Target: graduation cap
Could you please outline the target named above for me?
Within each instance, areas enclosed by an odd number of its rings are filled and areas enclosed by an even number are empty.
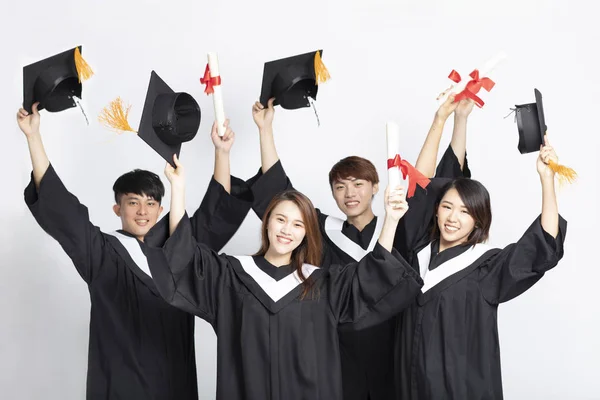
[[[534,89],[536,102],[527,104],[515,105],[516,119],[518,128],[519,136],[518,150],[523,154],[539,151],[540,147],[544,142],[544,138],[547,128],[545,121],[542,99],[542,95],[538,89]]]
[[[535,152],[540,150],[540,146],[544,144],[544,139],[547,129],[544,112],[541,92],[537,89],[534,89],[535,99],[535,103],[531,103],[519,105],[515,105],[516,120],[518,128],[519,138],[518,149],[521,154],[525,154]],[[576,172],[570,168],[550,161],[549,166],[558,176],[561,181],[566,180],[570,182],[574,181],[576,177]]]
[[[74,97],[81,99],[82,95],[82,81],[89,79],[93,74],[93,70],[81,56],[82,46],[75,48],[23,67],[23,108],[30,113],[32,105],[36,102],[40,102],[38,110],[45,109],[50,112],[59,112],[77,106]]]
[[[265,63],[264,67],[262,87],[260,98],[261,104],[266,107],[269,99],[275,96],[274,105],[281,105],[282,108],[291,110],[310,106],[309,97],[316,100],[318,85],[326,81],[330,78],[329,74],[321,59],[322,50],[311,52]]]
[[[192,96],[184,92],[174,92],[156,73],[152,71],[141,119],[137,135],[174,167],[173,154],[179,156],[182,143],[192,140],[197,133],[201,119],[201,113],[199,105]],[[121,99],[117,97],[110,105],[103,109],[98,120],[104,125],[115,130],[137,132],[129,126],[128,117],[130,106],[125,107]]]

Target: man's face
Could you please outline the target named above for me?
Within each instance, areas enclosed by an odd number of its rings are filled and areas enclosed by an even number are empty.
[[[121,218],[123,230],[133,235],[142,241],[144,237],[148,232],[156,223],[163,209],[159,202],[145,195],[140,195],[128,193],[121,196],[120,203],[113,206],[114,213]]]
[[[373,184],[369,181],[352,177],[335,181],[332,186],[332,194],[340,210],[348,217],[355,217],[371,210],[371,204],[373,196],[378,192],[378,184]]]

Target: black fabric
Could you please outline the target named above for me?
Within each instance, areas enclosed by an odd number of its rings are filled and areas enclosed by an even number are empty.
[[[367,250],[373,236],[374,235],[377,222],[377,217],[374,217],[360,232],[355,226],[351,224],[344,220],[341,232],[347,237],[355,243],[365,250]]]
[[[379,308],[358,321],[348,324],[342,324],[339,328],[339,336],[344,394],[345,400],[383,400],[394,399],[394,345],[396,325],[395,318],[381,318],[380,314],[389,315],[386,311],[394,308],[394,304],[382,304]],[[253,177],[247,181],[254,195],[253,211],[261,218],[272,198],[279,192],[293,188],[290,180],[286,174],[280,161],[279,161],[264,174],[260,171]],[[318,218],[323,239],[323,256],[321,265],[324,269],[333,264],[345,264],[356,261],[341,249],[329,238],[325,229],[325,222],[328,216],[317,209]],[[404,235],[407,230],[427,228],[425,221],[428,216],[411,210],[401,219],[397,229],[394,247],[404,256],[407,252],[404,240],[397,239],[399,235]],[[373,236],[376,223],[375,217],[362,232],[346,222],[342,232],[365,250]],[[449,146],[438,166],[438,173],[450,176],[463,176],[457,157]]]
[[[428,270],[433,270],[439,266],[447,261],[463,253],[468,250],[472,246],[467,244],[459,245],[446,249],[440,253],[439,250],[439,240],[434,240],[431,244],[431,253],[430,262],[428,266]]]
[[[270,276],[277,281],[279,281],[294,272],[294,267],[290,264],[279,266],[280,267],[275,266],[269,262],[262,256],[253,256],[253,260],[259,268]]]
[[[394,308],[387,310],[391,315],[380,315],[383,320],[398,312],[414,299],[421,286],[421,279],[394,250],[392,254],[379,245],[358,263],[346,265],[332,265],[327,269],[316,269],[310,277],[316,282],[313,291],[301,299],[302,285],[298,285],[279,300],[273,301],[245,269],[238,258],[216,253],[193,240],[190,221],[184,217],[175,231],[162,248],[148,247],[153,253],[149,258],[151,272],[160,292],[169,303],[198,316],[212,324],[218,337],[217,366],[217,400],[257,399],[284,400],[317,399],[342,400],[340,359],[337,326],[359,320],[382,304],[394,304]]]
[[[166,303],[160,296],[152,279],[137,266],[116,237],[104,233],[90,222],[88,211],[64,186],[51,165],[41,180],[38,193],[32,179],[24,192],[25,201],[39,225],[58,242],[72,260],[78,272],[89,287],[91,305],[86,399],[92,400],[127,400],[198,399],[194,342],[194,320],[192,316]],[[210,237],[209,244],[218,250],[229,240],[245,216],[252,202],[231,200],[222,187],[212,181],[201,205],[190,224],[193,233],[202,240]],[[155,242],[164,243],[168,234],[168,215],[155,225]],[[245,212],[236,209],[228,211],[227,205],[245,206]],[[228,218],[230,223],[213,225],[214,221]],[[144,243],[138,242],[147,256],[147,236]]]
[[[545,273],[556,265],[563,255],[563,244],[566,232],[566,221],[560,217],[558,238],[554,239],[542,229],[540,218],[535,220],[519,241],[502,249],[490,249],[469,265],[464,265],[462,270],[449,276],[422,294],[398,319],[396,346],[395,350],[398,370],[396,377],[397,398],[409,400],[474,399],[503,399],[497,319],[497,308],[500,303],[511,300],[533,286]],[[409,249],[407,258],[416,272],[420,270],[418,255],[419,251],[426,251],[431,240],[428,229],[410,225],[400,239],[407,241],[403,247]],[[445,180],[434,179],[426,191],[419,191],[409,202],[410,212],[425,219],[431,219],[434,212],[433,205]],[[465,254],[465,249],[457,249],[452,257],[444,256],[445,262]],[[441,260],[436,260],[437,268],[445,268]],[[437,255],[443,256],[449,249]]]

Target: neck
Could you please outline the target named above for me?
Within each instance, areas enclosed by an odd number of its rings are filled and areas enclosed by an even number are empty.
[[[439,244],[439,252],[441,252],[447,249],[464,244],[465,242],[466,244],[466,240],[460,241],[449,242],[440,237]]]
[[[371,208],[370,208],[363,213],[359,215],[347,218],[347,222],[355,227],[361,232],[367,224],[368,225],[375,217],[375,216]]]
[[[268,262],[277,267],[290,264],[291,260],[291,253],[285,254],[283,255],[273,252],[270,247],[264,257]]]

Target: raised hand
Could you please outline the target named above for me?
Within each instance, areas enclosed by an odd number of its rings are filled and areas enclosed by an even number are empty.
[[[28,139],[34,136],[39,135],[40,119],[40,115],[38,109],[39,102],[37,102],[32,105],[32,114],[28,113],[24,108],[20,108],[17,114],[17,121],[21,131],[25,134]]]
[[[266,108],[259,102],[255,102],[252,108],[252,113],[254,121],[260,131],[266,128],[271,128],[275,112],[273,104],[275,98],[268,99],[268,104]]]
[[[211,138],[216,150],[226,153],[229,153],[234,142],[235,138],[235,134],[229,125],[230,122],[228,118],[224,124],[226,131],[222,137],[218,135],[217,123],[216,120],[213,124],[211,132]]]

